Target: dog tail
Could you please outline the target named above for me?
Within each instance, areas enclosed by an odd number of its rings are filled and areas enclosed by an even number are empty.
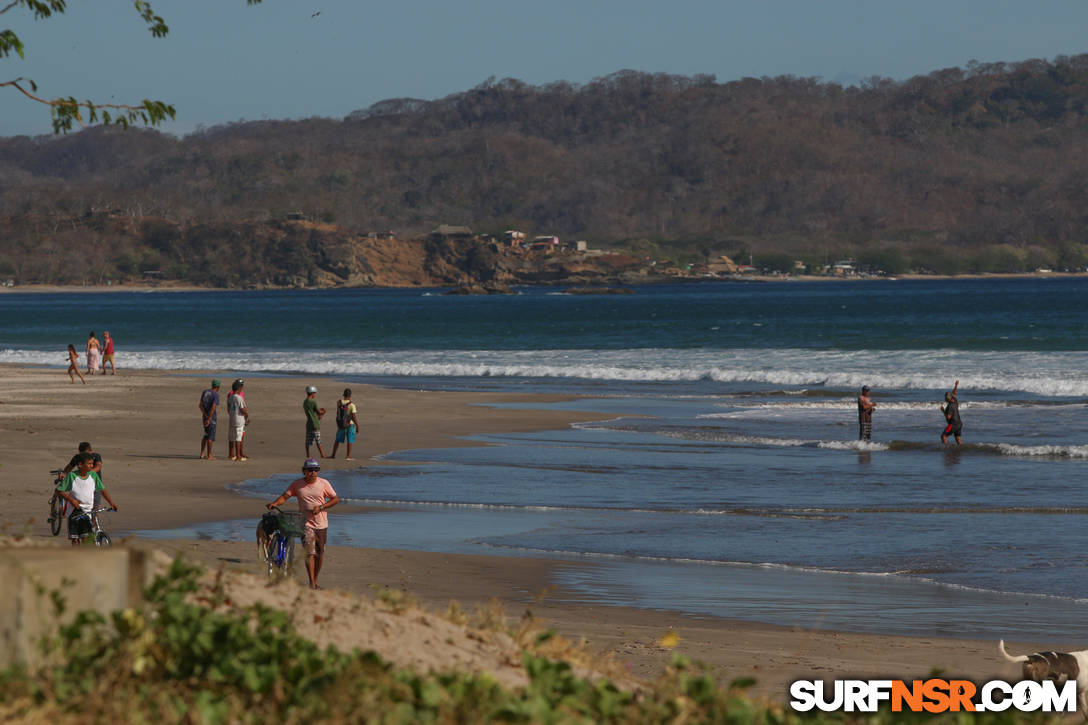
[[[1005,659],[1011,662],[1025,662],[1029,660],[1028,656],[1024,655],[1013,656],[1008,654],[1004,645],[1003,640],[999,640],[999,650]]]

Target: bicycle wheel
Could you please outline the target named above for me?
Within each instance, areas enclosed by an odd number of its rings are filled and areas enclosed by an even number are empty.
[[[279,548],[280,536],[277,532],[269,537],[263,553],[263,559],[268,577],[273,578],[277,571],[276,562]]]
[[[284,555],[280,563],[280,574],[282,578],[287,578],[289,575],[289,569],[293,562],[294,542],[294,537],[285,537],[284,546]]]
[[[49,520],[52,536],[58,536],[61,530],[63,515],[62,516],[63,507],[62,501],[54,496],[50,503],[50,515]]]
[[[105,531],[98,531],[94,537],[94,542],[96,546],[103,547],[110,547],[112,544],[110,537]]]

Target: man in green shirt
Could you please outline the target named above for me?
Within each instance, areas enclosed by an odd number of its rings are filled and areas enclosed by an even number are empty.
[[[306,457],[310,458],[310,445],[316,445],[320,458],[326,458],[321,445],[320,426],[320,418],[326,413],[325,409],[317,406],[316,400],[317,388],[311,385],[306,388],[307,396],[303,404],[303,409],[306,416]]]

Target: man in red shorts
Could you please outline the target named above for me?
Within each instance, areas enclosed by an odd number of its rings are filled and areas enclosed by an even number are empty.
[[[281,505],[293,496],[298,499],[299,509],[306,517],[303,540],[307,555],[306,567],[311,589],[320,589],[317,582],[322,565],[327,536],[328,519],[326,510],[339,503],[339,498],[327,480],[318,476],[320,465],[314,458],[306,458],[302,468],[303,477],[292,482],[284,493],[274,501],[268,504],[268,508]]]

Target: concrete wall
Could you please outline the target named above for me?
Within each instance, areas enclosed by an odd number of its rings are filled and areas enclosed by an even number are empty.
[[[112,611],[142,604],[142,592],[149,574],[145,552],[121,547],[105,549],[87,546],[78,548],[0,548],[0,668],[19,662],[34,668],[41,660],[38,643],[43,635],[57,626],[51,591],[59,591],[67,601],[62,620],[67,621],[78,611],[92,609],[107,615]]]

